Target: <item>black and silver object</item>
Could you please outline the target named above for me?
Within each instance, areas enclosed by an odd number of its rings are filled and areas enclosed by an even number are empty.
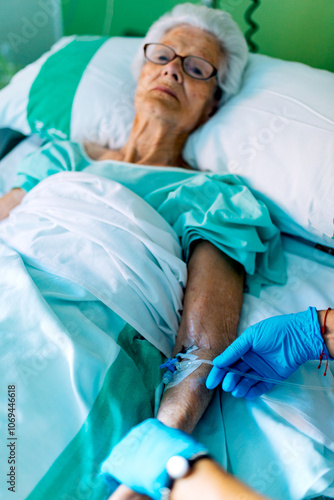
[[[176,480],[181,479],[187,476],[190,472],[194,464],[198,461],[204,458],[210,458],[210,456],[207,452],[203,451],[197,453],[188,459],[181,455],[177,455],[173,456],[168,460],[166,465],[166,469],[168,476],[168,485],[160,489],[161,500],[169,500],[171,491]]]

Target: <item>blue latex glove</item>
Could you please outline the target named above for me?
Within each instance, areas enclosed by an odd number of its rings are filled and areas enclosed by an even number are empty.
[[[172,456],[179,455],[188,459],[199,453],[207,453],[207,449],[187,434],[179,430],[167,427],[156,419],[148,419],[132,429],[114,448],[111,454],[102,465],[101,470],[107,482],[111,479],[124,484],[136,492],[147,495],[156,500],[160,500],[161,496],[160,490],[168,485],[168,475],[165,468],[167,462]]]
[[[280,381],[286,379],[306,361],[318,359],[322,351],[323,343],[316,308],[310,307],[306,311],[298,313],[272,317],[249,327],[219,356],[213,360],[213,367],[206,381],[207,388],[212,389],[222,382],[222,389],[237,397],[244,397],[249,400],[257,397],[271,389],[276,384],[259,381],[229,372],[223,368],[232,367],[243,372],[247,372],[251,374]]]

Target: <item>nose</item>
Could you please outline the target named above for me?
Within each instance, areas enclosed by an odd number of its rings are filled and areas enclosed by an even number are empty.
[[[181,61],[178,56],[177,57],[168,63],[163,67],[163,75],[166,76],[170,76],[176,81],[181,84],[183,81],[184,74],[183,73]]]

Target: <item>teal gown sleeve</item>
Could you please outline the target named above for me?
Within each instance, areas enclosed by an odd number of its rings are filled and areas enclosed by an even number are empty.
[[[282,284],[286,283],[285,263],[279,229],[272,223],[268,210],[264,204],[256,199],[251,192],[236,176],[228,174],[212,174],[208,173],[194,176],[170,193],[157,211],[168,220],[180,238],[184,259],[188,261],[190,244],[194,241],[200,239],[209,241],[226,254],[243,265],[247,274],[246,283],[251,294],[258,295],[262,284]]]
[[[53,174],[65,171],[77,170],[81,170],[80,151],[77,147],[69,147],[68,141],[53,141],[48,143],[38,150],[26,156],[19,164],[17,168],[16,177],[13,182],[11,189],[16,188],[21,188],[28,192],[41,181]],[[83,163],[81,168],[84,168]]]

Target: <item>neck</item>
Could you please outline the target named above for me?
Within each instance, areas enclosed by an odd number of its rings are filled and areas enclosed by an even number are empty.
[[[151,117],[140,117],[136,115],[129,139],[120,152],[123,161],[134,163],[151,165],[172,166],[184,166],[185,162],[182,158],[182,151],[188,136],[185,132],[179,131],[175,125],[161,120],[157,120]]]

